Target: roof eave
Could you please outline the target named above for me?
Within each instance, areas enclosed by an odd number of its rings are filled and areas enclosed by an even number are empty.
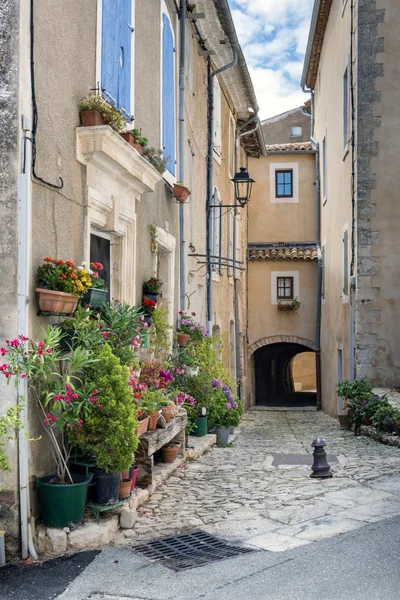
[[[318,70],[321,50],[331,7],[333,0],[315,0],[312,16],[302,76],[301,81],[301,86],[303,90],[307,89],[314,89]]]

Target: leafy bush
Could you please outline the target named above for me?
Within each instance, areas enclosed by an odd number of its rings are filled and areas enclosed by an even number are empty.
[[[367,381],[363,380],[356,380],[351,381],[347,380],[343,380],[337,383],[337,394],[345,400],[364,400],[368,399],[372,392],[372,387]]]
[[[170,333],[173,327],[168,323],[167,318],[168,312],[161,309],[155,308],[151,311],[152,323],[152,327],[150,331],[150,342],[153,355],[157,359],[165,359],[170,351],[171,339]]]
[[[102,116],[105,123],[113,128],[116,132],[121,132],[124,126],[124,119],[122,113],[99,95],[90,94],[80,102],[78,106],[80,112],[92,110],[97,110]]]
[[[136,413],[131,391],[128,384],[129,369],[121,364],[119,359],[113,355],[110,347],[107,343],[99,354],[99,362],[94,365],[89,374],[89,381],[96,386],[101,400],[102,408],[90,412],[77,436],[78,443],[86,452],[94,454],[98,467],[108,472],[116,473],[125,470],[132,464],[133,456],[138,444],[138,439],[136,434],[137,424]]]
[[[220,381],[216,380],[212,380],[212,396],[209,408],[209,425],[217,427],[236,427],[240,422],[240,418],[242,409],[241,404],[233,395],[227,385],[222,386]]]
[[[8,458],[4,451],[5,443],[15,439],[16,430],[23,429],[23,424],[20,418],[21,406],[9,407],[6,413],[0,416],[0,472],[5,471],[11,471]]]

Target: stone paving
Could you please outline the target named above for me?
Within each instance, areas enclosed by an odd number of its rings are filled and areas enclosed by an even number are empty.
[[[346,532],[386,518],[400,514],[400,449],[380,444],[366,436],[355,437],[353,433],[340,430],[336,420],[321,412],[300,410],[276,411],[252,410],[245,415],[241,425],[241,433],[231,447],[215,448],[196,462],[184,465],[152,495],[148,504],[139,509],[134,529],[121,534],[116,543],[137,543],[190,529],[200,528],[249,545],[272,551],[283,551]],[[333,479],[317,480],[310,478],[310,467],[285,465],[278,467],[271,466],[275,454],[312,454],[311,442],[317,437],[322,437],[327,443],[327,451],[337,456],[339,462],[332,465]]]

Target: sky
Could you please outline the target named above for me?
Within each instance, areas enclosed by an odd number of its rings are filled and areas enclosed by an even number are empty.
[[[301,90],[300,83],[304,57],[307,44],[310,21],[314,0],[229,0],[230,5],[237,32],[253,83],[260,108],[259,118],[265,119],[302,105],[309,98]]]

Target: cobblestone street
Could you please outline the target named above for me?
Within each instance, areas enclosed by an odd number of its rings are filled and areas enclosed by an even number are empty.
[[[231,447],[213,449],[198,461],[182,467],[151,497],[147,505],[139,509],[135,529],[126,534],[138,542],[190,529],[199,528],[270,551],[283,551],[318,540],[338,535],[376,521],[400,514],[400,449],[380,444],[367,437],[355,437],[353,433],[339,430],[338,421],[321,412],[302,410],[253,410],[245,415],[241,425],[241,433]],[[338,462],[331,462],[333,479],[317,480],[310,478],[310,466],[290,465],[272,466],[274,455],[289,454],[312,455],[311,442],[320,436],[327,442],[327,453],[337,456]]]

